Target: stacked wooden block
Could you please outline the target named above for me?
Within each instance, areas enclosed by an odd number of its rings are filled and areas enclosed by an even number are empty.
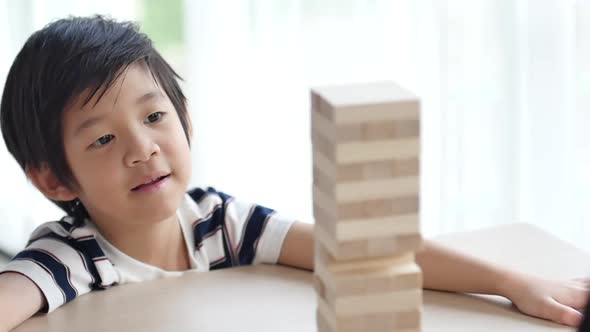
[[[422,277],[420,269],[415,263],[415,252],[422,244],[419,228],[419,102],[416,97],[393,83],[378,83],[325,87],[312,90],[312,123],[315,235],[315,283],[318,299],[317,315],[318,331],[401,331],[408,332],[420,331],[422,295]]]

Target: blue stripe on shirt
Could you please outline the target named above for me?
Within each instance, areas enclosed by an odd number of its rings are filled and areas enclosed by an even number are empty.
[[[245,265],[252,264],[255,256],[257,243],[269,218],[274,212],[274,210],[257,205],[247,221],[245,225],[244,237],[242,241],[240,250],[238,254],[240,265]]]
[[[227,267],[239,265],[241,264],[235,255],[233,248],[233,245],[229,236],[229,232],[225,221],[227,208],[230,203],[234,198],[233,197],[222,192],[217,192],[223,203],[222,207],[223,213],[223,234],[222,232],[223,238],[224,252],[226,253],[226,257],[228,257],[230,261],[231,265],[227,266]]]
[[[210,270],[230,267],[234,265],[230,249],[226,239],[226,234],[224,218],[225,216],[225,210],[224,205],[222,205],[216,209],[208,219],[200,221],[194,226],[193,231],[195,242],[195,247],[200,248],[204,240],[213,232],[218,232],[220,227],[222,230],[223,246],[225,259],[216,262],[210,266]]]
[[[70,237],[66,237],[60,236],[54,233],[50,233],[31,241],[32,242],[46,238],[54,239],[63,243],[75,250],[82,255],[83,263],[88,269],[89,272],[94,280],[94,282],[90,287],[95,290],[104,288],[109,285],[102,286],[102,279],[95,265],[95,261],[106,258],[104,253],[93,236],[80,240],[76,240]]]
[[[70,278],[70,272],[68,267],[60,261],[51,255],[43,251],[36,249],[26,249],[15,256],[13,260],[28,260],[32,261],[51,273],[54,280],[64,296],[64,303],[69,302],[77,296],[77,290],[72,286]]]
[[[208,218],[200,221],[193,227],[193,231],[195,242],[195,247],[198,248],[200,247],[204,239],[205,239],[209,236],[211,232],[217,231],[222,225],[222,210],[219,206]]]
[[[215,194],[213,195],[220,194],[212,187],[208,187],[205,191],[201,188],[195,188],[187,192],[194,202],[199,203],[209,194]]]
[[[225,258],[210,263],[210,270],[226,268],[238,265],[239,263],[234,254],[225,221],[227,204],[234,198],[222,192],[217,192],[214,188],[208,187],[206,191],[200,188],[196,188],[188,192],[190,197],[197,203],[201,202],[209,194],[217,196],[222,200],[220,205],[207,220],[200,221],[194,228],[193,230],[196,248],[200,248],[203,240],[212,232],[217,231],[221,226],[222,232],[223,248]]]
[[[67,233],[71,233],[71,232],[75,227],[74,225],[66,221],[65,220],[66,217],[63,218],[57,222]]]
[[[209,187],[205,190],[199,188],[195,188],[188,192],[191,198],[197,203],[202,201],[208,194],[216,195],[222,199],[222,206],[216,210],[208,220],[201,221],[195,226],[193,231],[194,235],[196,248],[200,247],[203,240],[208,233],[217,229],[221,224],[225,259],[221,259],[215,262],[210,265],[210,270],[214,270],[224,268],[240,265],[250,265],[254,260],[256,252],[256,246],[268,219],[275,211],[262,206],[256,205],[253,212],[245,223],[245,229],[239,252],[236,258],[232,248],[228,230],[225,221],[227,204],[234,198],[222,192],[217,192],[213,187]]]

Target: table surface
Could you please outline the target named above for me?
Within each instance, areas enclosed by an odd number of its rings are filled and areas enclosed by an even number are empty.
[[[180,277],[120,286],[82,296],[48,315],[39,315],[28,320],[15,330],[19,332],[32,331],[221,331],[316,331],[315,318],[316,299],[312,284],[312,273],[280,266],[260,265],[220,270],[206,273],[188,272]],[[531,225],[514,224],[440,237],[436,239],[451,247],[467,251],[476,256],[520,270],[553,278],[568,278],[583,277],[590,274],[590,254],[558,239]],[[423,331],[451,332],[464,331],[574,331],[569,328],[518,313],[506,299],[500,297],[424,291]]]

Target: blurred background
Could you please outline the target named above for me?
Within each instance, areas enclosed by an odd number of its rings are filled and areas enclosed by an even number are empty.
[[[313,222],[311,199],[311,149],[309,119],[309,87],[331,84],[384,80],[393,80],[417,94],[422,100],[421,228],[426,236],[516,222],[532,223],[584,249],[590,250],[590,83],[590,4],[586,1],[560,0],[251,0],[222,1],[192,0],[112,0],[92,1],[70,0],[0,0],[0,88],[11,64],[27,37],[53,20],[70,15],[104,14],[122,20],[136,20],[171,64],[183,76],[195,130],[193,146],[193,186],[211,186],[244,200],[262,204],[304,221]],[[64,214],[44,198],[27,180],[2,143],[0,147],[0,250],[11,255],[23,247],[30,232],[42,222],[58,219]]]

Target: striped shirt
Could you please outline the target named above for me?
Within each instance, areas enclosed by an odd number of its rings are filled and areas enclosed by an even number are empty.
[[[43,311],[50,312],[79,296],[95,290],[105,289],[115,285],[181,275],[183,272],[166,271],[128,256],[107,241],[98,231],[95,225],[89,220],[77,220],[68,216],[59,221],[46,223],[40,226],[34,231],[26,248],[15,256],[0,272],[16,272],[28,277],[40,288],[46,299],[48,305]],[[187,192],[177,212],[178,218],[190,258],[191,270],[206,271],[250,264],[265,263],[275,264],[278,259],[283,241],[294,220],[283,217],[272,210],[259,205],[240,202],[228,195],[211,188],[204,189],[197,188]]]

